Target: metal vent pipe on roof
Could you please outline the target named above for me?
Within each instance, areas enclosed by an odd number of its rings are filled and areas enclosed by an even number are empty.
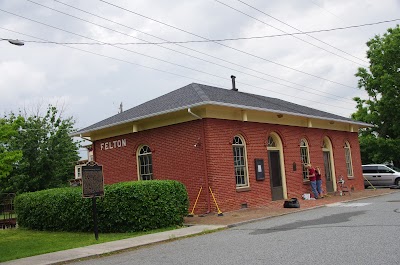
[[[237,91],[239,90],[237,89],[235,83],[235,79],[236,77],[232,75],[231,74],[232,84],[232,89],[230,90]]]

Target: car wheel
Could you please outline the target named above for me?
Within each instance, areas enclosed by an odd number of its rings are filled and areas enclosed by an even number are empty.
[[[397,178],[395,181],[395,185],[398,186],[400,185],[400,178]]]

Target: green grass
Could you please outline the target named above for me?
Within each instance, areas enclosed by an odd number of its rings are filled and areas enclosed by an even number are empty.
[[[175,229],[177,227],[171,227],[169,228],[161,229],[144,232],[120,233],[110,233],[104,234],[100,233],[98,242],[95,240],[94,233],[55,232],[37,231],[22,229],[12,229],[0,230],[0,262],[3,262],[16,259],[68,249],[80,247],[117,240],[133,237]]]

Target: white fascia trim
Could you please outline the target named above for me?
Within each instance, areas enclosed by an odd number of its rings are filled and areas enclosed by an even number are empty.
[[[282,111],[277,110],[273,109],[254,107],[247,106],[228,103],[224,103],[211,101],[203,101],[203,102],[171,109],[142,116],[114,123],[103,126],[98,127],[92,130],[79,131],[71,135],[74,136],[78,136],[86,133],[108,128],[126,123],[137,121],[142,119],[149,118],[160,115],[188,109],[191,108],[206,105],[211,105],[232,107],[236,108],[269,112],[280,114],[285,114],[297,116],[302,117],[319,119],[321,120],[334,121],[363,126],[368,127],[373,127],[373,125],[367,123],[354,121],[345,120],[332,118],[328,118],[319,116],[303,114],[294,112]]]

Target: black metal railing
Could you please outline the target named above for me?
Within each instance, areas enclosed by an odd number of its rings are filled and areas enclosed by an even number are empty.
[[[14,210],[14,205],[15,193],[0,193],[0,229],[14,228],[16,225],[16,216]]]

